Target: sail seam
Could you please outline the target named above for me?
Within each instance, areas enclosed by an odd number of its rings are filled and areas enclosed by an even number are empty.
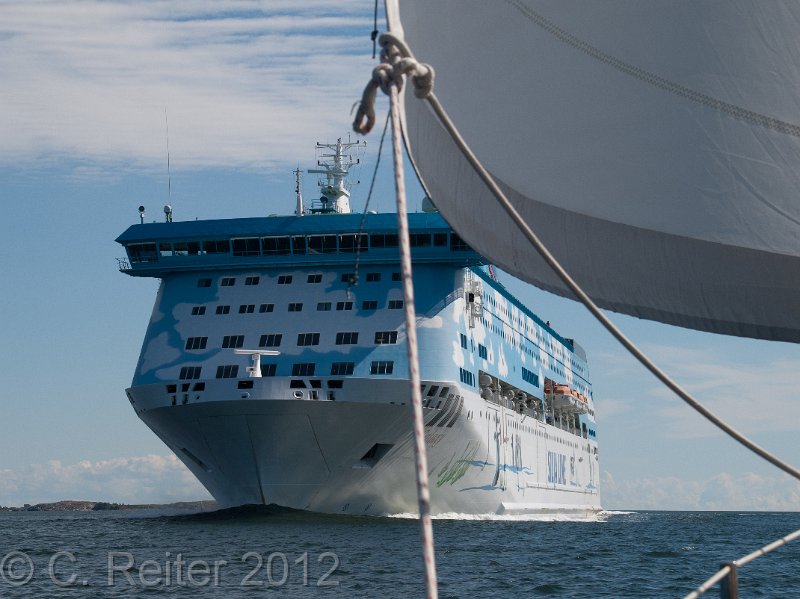
[[[800,139],[800,126],[723,101],[670,80],[624,61],[604,52],[563,29],[527,6],[520,0],[505,0],[524,16],[533,23],[562,42],[582,52],[592,58],[604,63],[621,72],[675,95],[708,107],[742,121]]]

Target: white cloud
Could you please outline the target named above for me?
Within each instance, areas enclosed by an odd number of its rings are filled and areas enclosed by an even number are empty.
[[[173,455],[148,455],[138,457],[118,458],[92,462],[86,460],[66,466],[56,459],[43,464],[35,464],[23,469],[10,469],[0,470],[0,505],[15,506],[70,499],[113,502],[131,504],[160,503],[209,499],[209,494],[182,463]]]
[[[228,165],[246,168],[292,163],[308,153],[309,140],[332,139],[348,130],[350,109],[371,74],[371,13],[362,2],[325,0],[299,3],[250,1],[106,2],[99,0],[47,0],[40,2],[5,2],[0,8],[0,162],[24,167],[57,157],[95,161],[119,168],[120,163],[135,168],[162,167],[165,160],[165,107],[168,113],[171,157],[174,169]]]
[[[644,350],[666,373],[694,396],[701,404],[745,434],[750,435],[772,432],[795,431],[800,420],[800,403],[797,399],[800,388],[800,361],[790,358],[775,360],[762,359],[757,355],[743,355],[735,359],[705,349],[649,344]],[[651,378],[637,378],[620,387],[614,400],[632,405],[655,401],[658,415],[664,420],[669,434],[676,437],[689,438],[717,436],[722,434],[703,417],[689,407],[670,390]]]
[[[800,507],[800,482],[786,475],[764,476],[749,472],[735,475],[722,473],[705,480],[687,480],[674,477],[663,477],[618,481],[607,471],[602,475],[601,490],[602,505],[607,509],[700,510],[783,511],[797,511]]]

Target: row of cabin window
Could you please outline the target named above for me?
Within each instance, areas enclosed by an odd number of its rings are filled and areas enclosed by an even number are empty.
[[[343,273],[340,277],[340,281],[345,283],[352,284],[358,282],[355,273]],[[294,275],[279,275],[277,278],[277,284],[282,285],[288,285],[293,283],[294,279]],[[382,272],[368,272],[365,277],[367,282],[380,282],[382,277]],[[222,277],[219,284],[223,287],[231,287],[236,285],[236,277]],[[307,283],[316,284],[322,282],[322,273],[307,274]],[[260,276],[245,276],[245,286],[251,286],[260,285]],[[210,288],[212,285],[212,279],[207,277],[197,279],[197,287],[202,288]],[[392,272],[391,281],[400,281],[401,277],[399,272]]]
[[[256,304],[241,304],[238,309],[238,314],[250,314],[255,313]],[[346,311],[353,310],[353,301],[340,301],[336,303],[336,311]],[[378,300],[364,300],[361,305],[362,310],[378,310]],[[404,300],[389,300],[386,307],[391,310],[399,309],[403,309],[404,305]],[[220,315],[225,315],[230,314],[231,305],[217,305],[215,309],[215,314]],[[298,312],[303,310],[303,302],[293,302],[286,305],[289,312]],[[259,304],[259,313],[273,313],[275,305],[271,303]],[[333,302],[318,302],[316,307],[317,311],[331,311],[333,306]],[[196,316],[201,316],[206,314],[206,306],[193,306],[191,310],[191,315]]]
[[[376,375],[393,374],[394,361],[371,361],[370,366],[370,375]],[[290,376],[315,376],[316,363],[293,363]],[[355,367],[354,362],[335,362],[331,364],[330,375],[335,376],[352,375]],[[187,366],[180,369],[179,380],[194,380],[201,378],[202,366]],[[239,365],[219,365],[216,371],[216,378],[238,378]],[[272,377],[277,375],[277,363],[261,363],[261,376],[266,377]]]
[[[359,332],[354,331],[336,332],[335,345],[354,345],[358,343]],[[377,345],[397,343],[398,331],[376,331],[373,342]],[[316,332],[298,333],[297,346],[315,346],[320,344],[320,333]],[[281,345],[283,335],[278,333],[260,335],[259,347],[277,347]],[[186,338],[185,350],[202,350],[207,349],[208,337],[199,336]],[[245,335],[227,335],[223,337],[222,348],[243,348]]]
[[[229,254],[235,256],[261,256],[318,254],[327,253],[353,253],[357,251],[398,247],[399,243],[397,233],[363,235],[352,234],[247,238],[181,242],[136,243],[125,246],[132,263],[155,261],[162,257]],[[453,251],[465,251],[471,249],[456,233],[410,233],[410,247],[449,247]]]

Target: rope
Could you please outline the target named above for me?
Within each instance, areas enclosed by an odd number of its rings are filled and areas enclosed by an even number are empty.
[[[370,36],[371,38],[373,48],[372,51],[372,59],[375,59],[376,55],[376,42],[379,32],[377,27],[378,11],[378,0],[375,0],[374,7],[374,26]]]
[[[424,94],[418,92],[416,80],[412,77],[415,84],[415,95],[426,99],[441,123],[464,156],[507,214],[535,249],[576,297],[589,311],[642,365],[686,403],[714,425],[745,447],[796,479],[800,480],[800,470],[787,463],[752,441],[705,407],[648,358],[600,309],[563,267],[534,232],[505,195],[468,146],[431,89],[427,89]],[[420,73],[430,72],[430,85],[433,85],[433,70],[427,65],[418,65],[406,44],[391,34],[384,34],[378,39],[381,44],[391,44],[395,53],[400,53],[409,72]],[[362,105],[358,110],[368,115],[369,108]],[[374,84],[377,75],[373,71],[373,79],[367,87]],[[408,62],[416,63],[414,67],[409,67]],[[355,127],[360,123],[357,115]],[[417,80],[423,80],[418,74]],[[368,97],[366,89],[364,97]]]
[[[387,112],[387,116],[382,134],[380,140],[377,153],[377,157],[364,209],[360,219],[356,241],[356,257],[354,267],[354,273],[348,282],[346,293],[348,300],[350,299],[351,288],[357,285],[359,280],[359,275],[361,252],[362,245],[360,241],[374,188],[382,153],[382,149],[386,133],[390,122],[391,114]]]
[[[776,549],[800,537],[800,530],[797,530],[733,562],[724,566],[694,591],[686,595],[684,599],[695,599],[710,589],[718,582],[742,566],[757,558],[767,554]]]
[[[402,89],[404,76],[408,76],[413,84],[415,96],[420,99],[427,99],[432,93],[435,75],[433,68],[429,65],[419,63],[411,57],[409,49],[401,39],[390,33],[383,33],[378,40],[383,49],[381,53],[381,61],[373,70],[371,79],[365,88],[354,120],[353,127],[356,132],[365,135],[371,131],[375,123],[375,101],[378,89],[390,96],[390,88],[397,88],[398,92]]]
[[[370,81],[366,87],[353,125],[355,132],[367,134],[375,124],[374,101],[379,88],[390,97],[390,108],[397,211],[397,221],[404,299],[409,377],[411,391],[417,490],[423,549],[426,595],[427,599],[437,599],[438,595],[432,523],[430,512],[430,497],[421,392],[414,293],[404,176],[399,98],[403,83],[403,76],[408,75],[413,83],[418,97],[425,97],[432,92],[433,70],[402,56],[396,47],[404,47],[402,41],[390,34],[384,34],[378,39],[382,47],[380,64],[375,67]]]

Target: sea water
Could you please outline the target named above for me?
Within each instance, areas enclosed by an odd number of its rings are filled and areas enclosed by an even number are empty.
[[[317,515],[274,508],[262,508],[182,515],[137,511],[89,512],[17,512],[0,514],[0,598],[85,597],[212,597],[227,598],[268,596],[319,597],[424,597],[419,523],[410,519]],[[685,512],[622,512],[606,514],[592,522],[530,520],[518,518],[451,517],[433,522],[440,598],[516,597],[637,598],[682,597],[705,581],[723,563],[740,557],[800,527],[799,513]],[[739,569],[740,597],[800,597],[800,541],[793,542]],[[719,597],[716,588],[705,596]]]

